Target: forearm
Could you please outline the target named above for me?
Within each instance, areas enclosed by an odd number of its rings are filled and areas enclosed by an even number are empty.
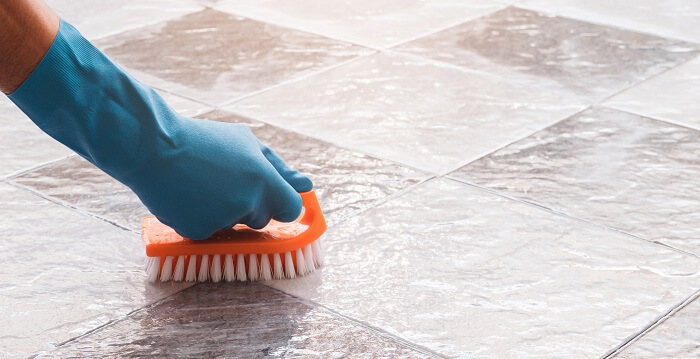
[[[58,31],[59,25],[59,16],[42,0],[0,0],[0,91],[9,94],[18,88],[26,79],[36,67],[49,49]]]

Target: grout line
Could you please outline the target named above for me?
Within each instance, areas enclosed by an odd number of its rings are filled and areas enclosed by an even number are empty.
[[[547,10],[544,8],[529,4],[520,2],[510,2],[510,6],[521,9],[555,16],[562,18],[591,24],[615,29],[664,39],[676,41],[681,41],[696,46],[700,45],[700,42],[694,40],[671,36],[658,34],[644,31],[643,30],[624,27],[620,25],[600,22],[592,19],[585,19],[582,17],[577,17],[574,15],[566,14],[562,11],[557,11]]]
[[[449,358],[448,356],[441,354],[430,349],[394,334],[390,333],[383,329],[375,326],[364,321],[348,316],[326,306],[318,303],[314,301],[293,295],[263,282],[260,283],[279,293],[302,303],[312,308],[321,308],[330,313],[365,329],[381,337],[410,348],[411,349],[433,357],[444,358]]]
[[[131,229],[108,219],[101,216],[82,209],[70,203],[60,199],[45,194],[35,189],[21,184],[13,181],[6,181],[4,182],[14,187],[25,191],[31,193],[51,202],[75,211],[84,215],[97,219],[115,226],[123,230],[136,234],[140,234],[140,232]]]
[[[612,105],[605,104],[601,104],[600,107],[603,108],[626,113],[632,115],[642,117],[656,121],[661,122],[680,127],[682,127],[689,130],[700,131],[700,126],[697,126],[690,124],[678,122],[674,120],[659,117],[652,115],[640,113],[636,111],[625,108]]]
[[[606,359],[614,357],[621,353],[624,350],[670,318],[695,300],[700,297],[700,289],[683,301],[673,307],[650,323],[647,327],[630,336],[620,344],[614,348],[603,354],[602,358]]]
[[[33,166],[23,169],[17,171],[2,177],[0,177],[0,181],[7,180],[20,176],[29,172],[37,170],[59,162],[77,156],[75,153],[71,153],[71,154],[58,158],[37,164]]]
[[[349,59],[327,66],[321,68],[296,77],[285,80],[278,83],[259,90],[243,94],[228,100],[225,100],[214,107],[221,108],[232,105],[234,103],[253,96],[270,91],[271,90],[291,84],[303,81],[309,78],[329,71],[334,69],[370,56],[378,53],[378,51],[369,49],[366,53],[362,53]]]
[[[525,199],[514,197],[500,191],[474,183],[464,179],[450,175],[443,177],[448,179],[453,180],[497,196],[549,212],[556,215],[580,222],[593,226],[597,228],[603,229],[618,233],[635,240],[641,240],[645,242],[664,247],[665,248],[682,254],[691,256],[697,259],[700,259],[700,255],[677,248],[659,241],[651,240],[629,233],[619,229],[595,222],[560,211],[539,203]]]

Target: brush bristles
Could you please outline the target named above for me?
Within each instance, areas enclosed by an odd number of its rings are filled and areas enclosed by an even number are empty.
[[[270,254],[223,254],[201,255],[198,259],[197,255],[182,256],[148,257],[145,266],[147,278],[150,282],[160,281],[165,282],[170,280],[191,282],[196,281],[204,282],[210,280],[217,283],[223,279],[228,282],[236,281],[249,281],[293,278],[311,273],[324,264],[323,250],[318,240],[310,244],[290,252]]]

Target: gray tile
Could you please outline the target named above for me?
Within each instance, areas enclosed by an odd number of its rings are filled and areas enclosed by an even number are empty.
[[[197,285],[168,299],[157,305],[134,314],[127,319],[46,354],[45,357],[117,357],[122,358],[145,357],[220,357],[253,358],[264,357],[287,358],[307,358],[311,357],[328,358],[422,358],[427,356],[338,317],[322,309],[314,308],[260,284],[211,284]]]
[[[70,150],[45,134],[35,125],[5,96],[0,93],[0,178],[10,175],[14,173],[40,164],[49,161],[56,160],[71,154]]]
[[[466,166],[454,173],[454,176],[524,199],[601,224],[607,225],[650,240],[662,242],[700,255],[700,233],[697,226],[700,218],[700,132],[683,127],[610,109],[598,108],[582,113]]]
[[[682,39],[700,43],[700,3],[695,1],[677,0],[637,0],[630,2],[621,2],[605,0],[519,0],[518,4],[544,11],[560,14],[567,17],[629,29],[640,32],[656,34],[661,36]]]
[[[146,283],[143,271],[143,247],[139,236],[48,201],[25,191],[0,183],[0,231],[4,234],[0,244],[0,275],[3,279],[0,288],[0,357],[26,356],[36,351],[51,349],[53,345],[85,333],[98,326],[122,317],[132,311],[184,288],[189,284],[152,286]]]
[[[629,89],[622,93],[611,98],[604,103],[607,106],[647,116],[677,123],[700,129],[700,102],[697,95],[700,91],[700,57],[694,59]]]
[[[418,40],[402,46],[400,50],[461,66],[484,71],[544,88],[553,89],[575,96],[581,96],[595,100],[601,99],[690,58],[694,53],[694,48],[690,44],[564,18],[545,15],[527,10],[510,7],[493,14]]]
[[[122,32],[131,29],[163,21],[201,10],[203,8],[192,1],[180,0],[140,0],[137,5],[128,0],[121,0],[102,2],[97,2],[90,0],[47,0],[48,4],[57,11],[60,16],[70,22],[88,39],[94,39]]]
[[[228,107],[254,118],[339,144],[344,147],[360,149],[367,153],[425,170],[444,171],[470,159],[474,159],[549,125],[582,109],[581,103],[542,92],[515,86],[487,77],[450,68],[396,54],[382,53],[363,58],[316,76],[268,91],[235,103]]]
[[[343,1],[303,0],[291,2],[282,0],[224,0],[215,5],[217,9],[255,18],[264,21],[300,29],[368,46],[383,47],[399,41],[404,41],[458,22],[477,17],[502,7],[497,1],[483,0],[443,0],[421,1],[390,0],[376,1]]]
[[[339,148],[318,140],[258,122],[245,119],[223,111],[214,111],[199,117],[226,122],[242,122],[248,124],[262,141],[270,146],[292,166],[311,176],[328,223],[332,224],[343,217],[351,215],[385,197],[418,182],[426,174],[368,156]],[[81,158],[72,158],[19,176],[14,181],[48,195],[62,200],[82,209],[134,230],[140,230],[141,218],[149,213],[131,190],[105,174],[100,170]]]
[[[311,300],[446,355],[483,358],[525,357],[598,358],[691,294],[700,286],[700,259],[661,246],[551,214],[542,210],[484,192],[454,181],[439,178],[331,228],[325,237],[328,264],[314,275],[287,281],[274,281],[271,285],[293,295]]]
[[[651,359],[656,358],[700,358],[700,300],[696,299],[636,341],[615,357],[622,358],[647,358]]]
[[[177,19],[127,32],[97,41],[96,45],[140,79],[154,86],[209,103],[217,103],[279,83],[359,55],[367,49],[310,34],[279,27],[213,10],[207,9]]]

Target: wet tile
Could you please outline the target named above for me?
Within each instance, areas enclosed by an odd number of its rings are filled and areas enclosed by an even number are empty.
[[[147,285],[143,272],[143,247],[138,235],[115,227],[106,223],[45,200],[28,192],[0,183],[0,231],[4,234],[0,244],[0,275],[3,279],[0,288],[0,357],[14,357],[25,356],[36,351],[50,349],[53,345],[85,333],[93,328],[124,316],[130,312],[185,288],[188,284],[155,286]]]
[[[487,187],[601,224],[613,227],[649,240],[662,242],[680,249],[700,254],[700,233],[696,224],[700,221],[700,132],[682,127],[610,109],[598,108],[582,113],[466,166],[452,175]]]
[[[476,158],[570,115],[584,108],[579,103],[542,92],[518,87],[487,77],[433,64],[396,54],[377,54],[353,62],[327,72],[290,85],[280,87],[235,103],[229,107],[246,115],[330,141],[345,147],[360,149],[364,152],[426,170],[437,171],[446,170],[468,159]]]
[[[103,2],[96,2],[89,0],[47,0],[47,3],[57,11],[59,15],[76,27],[86,38],[91,39],[99,38],[178,17],[183,15],[201,10],[203,7],[192,1],[178,0],[142,0],[137,3],[127,0],[122,0]]]
[[[70,155],[71,151],[44,133],[35,125],[5,96],[0,94],[0,141],[0,178],[4,177],[25,169]]]
[[[477,69],[547,89],[554,89],[573,96],[580,96],[594,100],[599,100],[688,59],[694,55],[694,49],[691,44],[558,17],[548,16],[527,10],[510,7],[492,14],[401,46],[399,50],[473,69]]]
[[[700,357],[700,316],[700,299],[696,299],[636,341],[615,357],[618,358],[633,358],[637,359],[646,358],[696,358]]]
[[[696,58],[640,84],[606,101],[604,105],[655,118],[666,120],[700,129],[700,103],[697,98],[697,94],[700,93],[700,58]]]
[[[700,3],[692,1],[678,0],[639,0],[632,2],[619,2],[604,0],[520,0],[518,4],[543,11],[556,13],[564,16],[633,30],[638,32],[655,34],[666,37],[682,39],[696,42],[700,42]]]
[[[138,78],[154,86],[211,104],[234,98],[354,57],[369,50],[360,47],[310,34],[239,17],[210,9],[206,9],[177,19],[142,28],[97,41],[96,45]]]
[[[700,284],[699,259],[661,246],[551,214],[543,210],[499,197],[447,179],[437,179],[329,229],[325,239],[328,264],[314,275],[293,280],[272,282],[273,286],[298,297],[306,298],[445,355],[468,357],[598,357],[616,346],[632,333],[643,328],[673,305],[688,297]]]
[[[280,0],[256,1],[252,0],[220,1],[215,8],[260,20],[300,29],[367,46],[383,47],[400,41],[404,41],[423,34],[495,11],[504,6],[495,1],[464,0],[460,1],[448,0],[429,1],[419,0],[404,1],[400,0],[366,1],[330,1],[306,0],[291,2]]]
[[[354,214],[379,200],[417,183],[428,174],[389,162],[377,159],[370,156],[340,148],[331,144],[261,122],[249,120],[223,111],[216,111],[200,117],[225,122],[242,122],[248,124],[259,139],[272,148],[291,166],[309,175],[312,179],[327,221],[330,226],[340,219]]]
[[[423,358],[428,356],[412,350],[336,316],[324,310],[312,307],[260,284],[211,284],[195,286],[170,298],[156,306],[135,313],[127,319],[49,353],[46,357],[75,357],[114,356],[130,358],[135,357],[241,357],[250,358],[267,357],[286,358],[313,357],[336,358],[352,357],[369,358]]]

